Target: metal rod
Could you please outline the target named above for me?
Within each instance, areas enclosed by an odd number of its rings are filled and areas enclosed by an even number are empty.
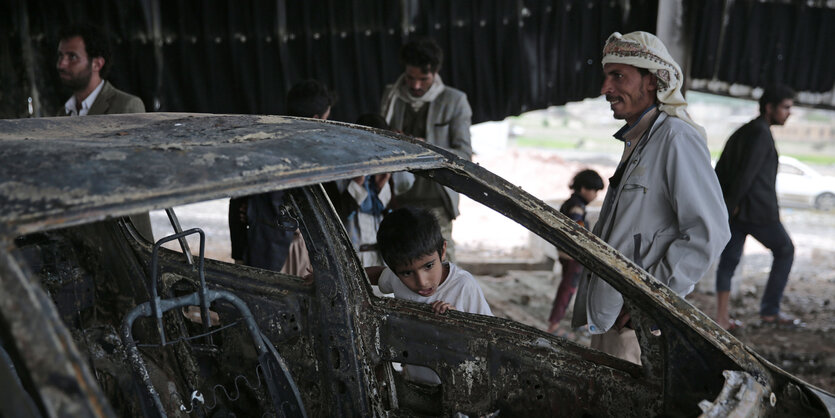
[[[158,267],[158,255],[159,249],[164,243],[178,239],[182,240],[185,236],[190,235],[195,233],[200,235],[200,256],[199,273],[201,281],[200,299],[201,311],[201,315],[207,315],[208,311],[208,305],[205,300],[205,293],[206,289],[205,280],[203,274],[203,258],[205,238],[203,231],[198,228],[192,228],[192,229],[174,234],[160,239],[155,244],[152,251],[151,270],[151,280],[149,292],[151,295],[151,309],[157,323],[157,327],[160,334],[161,345],[165,346],[166,342],[162,319],[162,312],[160,309],[160,299],[157,292]],[[208,318],[203,318],[204,332],[208,332]]]
[[[178,219],[173,209],[174,208],[166,208],[165,211],[174,230],[176,234],[182,233],[182,229]],[[187,241],[184,237],[180,237],[179,241],[182,251],[185,255],[187,259],[188,265],[193,265],[194,263],[192,255]]]

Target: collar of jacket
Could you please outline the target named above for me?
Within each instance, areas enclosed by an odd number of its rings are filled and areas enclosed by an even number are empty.
[[[649,107],[640,115],[638,120],[634,124],[630,125],[628,124],[624,126],[614,134],[615,138],[623,142],[627,141],[626,135],[634,128],[641,125],[644,118],[650,111],[657,107],[655,103]],[[644,124],[645,125],[648,127],[648,125]]]
[[[100,115],[106,113],[110,106],[110,102],[114,94],[114,89],[109,81],[105,80],[101,91],[96,99],[91,106],[89,112],[88,110],[88,115]]]

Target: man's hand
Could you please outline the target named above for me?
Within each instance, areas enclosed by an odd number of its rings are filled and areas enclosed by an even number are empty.
[[[374,176],[375,186],[376,184],[376,189],[379,193],[388,182],[391,177],[391,173],[385,173],[383,174],[379,174]]]
[[[431,305],[434,313],[438,314],[442,314],[447,312],[449,310],[457,310],[454,306],[446,302],[442,301],[439,300],[432,303]]]
[[[352,179],[354,182],[360,185],[364,184],[365,176],[360,176]]]
[[[621,331],[629,322],[631,318],[630,313],[623,307],[614,325],[614,326],[617,331]]]

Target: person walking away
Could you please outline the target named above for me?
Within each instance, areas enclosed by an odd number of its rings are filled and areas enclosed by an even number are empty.
[[[731,238],[721,255],[716,273],[717,308],[716,322],[724,328],[732,331],[742,326],[742,322],[730,318],[729,311],[730,286],[732,277],[741,258],[746,238],[749,234],[773,252],[773,260],[767,283],[762,298],[759,311],[763,323],[794,327],[802,326],[800,320],[781,313],[780,304],[793,262],[795,247],[780,220],[775,184],[778,167],[778,154],[770,128],[775,125],[782,126],[790,116],[795,92],[786,86],[776,85],[766,89],[759,100],[760,115],[734,132],[728,140],[716,165],[715,171],[723,192],[723,196],[728,210]]]

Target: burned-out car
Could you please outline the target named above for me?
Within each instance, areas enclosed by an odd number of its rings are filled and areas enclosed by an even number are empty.
[[[3,388],[2,416],[462,416],[677,416],[773,415],[828,416],[833,412],[832,396],[803,382],[767,362],[622,255],[549,206],[488,171],[443,150],[404,137],[338,123],[279,117],[148,114],[0,121],[0,382]],[[438,181],[505,215],[572,256],[624,294],[642,348],[642,365],[633,364],[507,319],[455,312],[436,316],[427,305],[376,296],[321,183],[365,174],[406,171]],[[303,235],[314,273],[305,278],[204,258],[204,234],[198,229],[181,231],[171,210],[172,233],[151,243],[139,234],[129,215],[191,203],[285,189],[285,215]],[[409,382],[392,365],[397,363],[429,366],[441,377],[439,387]],[[186,249],[185,236],[200,236],[199,244]],[[180,250],[160,245],[181,242]]]

